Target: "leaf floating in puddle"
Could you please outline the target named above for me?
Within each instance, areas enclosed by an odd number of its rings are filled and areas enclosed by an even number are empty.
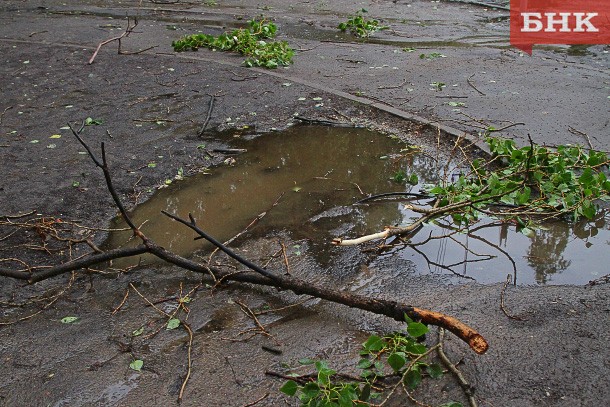
[[[61,323],[68,324],[74,323],[75,322],[79,320],[79,317],[72,316],[68,316],[61,319]]]

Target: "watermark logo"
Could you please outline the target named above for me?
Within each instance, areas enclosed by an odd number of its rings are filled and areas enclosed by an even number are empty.
[[[610,0],[510,0],[510,44],[531,55],[533,44],[610,44]]]

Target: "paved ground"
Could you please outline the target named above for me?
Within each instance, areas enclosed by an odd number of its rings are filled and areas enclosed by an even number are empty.
[[[208,148],[230,145],[230,136],[202,139],[197,136],[212,94],[218,95],[208,128],[221,130],[244,124],[263,132],[292,124],[294,112],[308,117],[355,122],[390,131],[421,145],[434,136],[434,126],[427,130],[417,123],[438,122],[448,141],[465,131],[475,140],[484,128],[511,126],[499,134],[524,142],[529,132],[537,143],[590,143],[597,148],[610,151],[608,47],[541,47],[530,57],[508,47],[508,12],[470,5],[440,2],[280,2],[182,2],[163,4],[146,1],[81,1],[78,5],[51,1],[4,1],[0,6],[0,123],[1,215],[35,212],[103,227],[115,213],[99,173],[62,126],[89,117],[103,119],[103,125],[88,127],[84,134],[91,143],[106,141],[119,192],[132,205],[184,167],[190,174],[224,157],[208,160],[198,147],[204,140]],[[139,273],[108,277],[80,275],[66,294],[37,317],[1,328],[0,405],[168,405],[175,401],[186,370],[186,333],[166,330],[149,340],[136,339],[129,350],[130,332],[144,325],[150,333],[160,322],[133,292],[122,311],[111,316],[131,280],[150,298],[164,298],[199,281],[172,268],[147,268]],[[501,285],[446,285],[432,277],[415,277],[405,265],[400,274],[392,266],[375,268],[384,296],[449,313],[477,328],[491,342],[488,354],[478,357],[455,339],[448,340],[448,352],[474,386],[481,406],[596,406],[607,400],[609,286],[508,287],[507,306],[526,321],[509,320],[498,308]],[[280,356],[261,350],[261,345],[277,345],[261,337],[245,342],[226,341],[250,325],[233,301],[242,300],[252,307],[285,305],[293,297],[265,290],[235,287],[219,291],[201,290],[191,306],[191,324],[195,332],[193,370],[183,405],[242,406],[270,393],[259,405],[282,405],[284,398],[277,390],[282,381],[265,376],[265,370],[281,370],[304,356],[326,358],[339,369],[348,369],[357,358],[357,346],[370,332],[392,330],[394,323],[318,301],[265,317],[283,352]],[[169,44],[179,36],[200,30],[216,34],[261,13],[277,21],[281,35],[298,50],[293,66],[271,72],[242,68],[240,57],[206,51],[176,55]],[[5,322],[38,310],[36,303],[19,308],[6,306],[42,293],[53,295],[68,285],[68,277],[31,287],[4,280],[0,289]],[[354,249],[335,261],[342,270],[341,282],[319,267],[308,253],[293,271],[348,289],[365,259]],[[360,43],[334,30],[338,22],[362,7],[392,27]],[[116,43],[104,46],[91,66],[86,63],[99,42],[120,34],[126,27],[125,16],[139,17],[138,29],[122,43],[126,51],[156,47],[138,55],[116,55]],[[415,395],[431,405],[465,398],[456,383],[449,377]],[[241,246],[255,259],[269,252],[268,240],[256,239]],[[1,240],[2,258],[18,257],[21,250]],[[127,367],[133,356],[145,360],[145,369],[138,374]],[[66,315],[79,315],[80,323],[68,326],[58,321]],[[433,89],[432,82],[446,83],[441,92]],[[419,58],[437,52],[445,57]],[[466,106],[451,106],[447,102],[462,102]]]

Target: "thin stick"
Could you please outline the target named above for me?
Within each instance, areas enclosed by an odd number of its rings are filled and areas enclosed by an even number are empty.
[[[271,394],[268,392],[253,402],[244,405],[241,407],[251,407],[257,404],[267,398],[267,397]]]
[[[30,319],[37,315],[41,314],[45,310],[55,303],[66,291],[70,289],[73,284],[75,280],[76,273],[73,271],[70,279],[67,286],[61,291],[48,303],[44,305],[41,309],[34,313],[28,315],[24,317],[18,318],[17,320],[5,322],[0,322],[0,326],[10,325]]]
[[[508,286],[512,280],[512,277],[509,273],[501,291],[500,300],[500,307],[502,311],[508,318],[520,321],[526,320],[524,318],[512,315],[508,313],[505,307],[505,292]]]
[[[570,126],[569,125],[568,130],[572,133],[581,135],[585,137],[590,149],[592,150],[594,149],[592,145],[591,141],[587,133],[585,133],[574,128]]]
[[[475,86],[471,80],[476,74],[472,74],[467,80],[468,85],[469,85],[482,96],[486,96],[485,93],[482,92],[478,89]]]
[[[169,318],[172,318],[172,315],[169,314],[159,308],[142,294],[141,294],[133,284],[134,283],[129,283],[129,287],[133,289],[136,293],[139,296],[150,306],[152,307],[161,314]]]
[[[518,122],[516,123],[512,123],[496,129],[497,128],[490,128],[486,129],[491,133],[492,132],[499,132],[511,127],[519,125],[523,125],[527,124],[522,122]]]
[[[88,62],[89,65],[91,65],[96,57],[102,46],[114,41],[119,41],[123,38],[129,35],[138,24],[137,18],[134,18],[134,24],[135,25],[131,26],[131,22],[129,17],[128,17],[126,30],[120,36],[111,38],[106,40],[99,43],[94,53]]]
[[[126,291],[124,296],[122,300],[118,306],[113,310],[111,314],[114,315],[120,310],[127,300],[130,291],[129,288]]]
[[[214,107],[215,95],[210,95],[210,100],[207,115],[205,120],[199,133],[200,138],[203,134],[210,120],[213,108]]]
[[[457,378],[461,387],[468,398],[471,407],[477,407],[477,402],[474,396],[474,388],[468,382],[457,368],[448,358],[444,352],[443,346],[444,338],[444,329],[439,327],[439,341],[437,349],[437,354],[441,360],[445,365]]]
[[[189,339],[187,351],[187,373],[182,383],[179,394],[178,399],[178,403],[182,403],[181,402],[183,398],[184,391],[191,375],[192,367],[192,350],[193,336],[193,332],[188,323],[181,321],[181,324],[187,331],[189,335]]]
[[[288,275],[292,274],[290,272],[290,268],[288,259],[286,251],[286,247],[284,243],[282,242],[280,242],[281,247],[285,265],[286,267],[286,274]]]

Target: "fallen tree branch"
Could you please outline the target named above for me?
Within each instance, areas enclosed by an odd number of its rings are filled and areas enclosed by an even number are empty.
[[[121,201],[113,184],[106,157],[104,143],[101,143],[102,161],[98,160],[79,134],[84,127],[84,123],[80,130],[76,131],[70,126],[74,135],[87,151],[95,165],[103,171],[107,187],[124,220],[133,231],[134,235],[142,240],[142,244],[132,249],[117,249],[83,258],[79,260],[59,265],[41,272],[31,273],[20,271],[0,269],[0,275],[26,280],[31,283],[37,282],[69,271],[73,271],[115,258],[149,253],[167,262],[188,270],[217,277],[226,281],[234,281],[274,287],[283,290],[289,290],[298,295],[308,295],[389,317],[398,321],[405,321],[405,315],[414,320],[444,328],[452,332],[479,354],[485,353],[488,348],[486,340],[475,330],[453,317],[440,313],[416,307],[395,301],[358,295],[312,284],[308,282],[289,275],[276,275],[241,257],[199,228],[194,218],[190,213],[188,221],[163,211],[163,214],[183,224],[214,245],[231,257],[252,270],[239,273],[233,273],[224,270],[212,269],[207,265],[198,263],[180,256],[160,246],[143,234],[130,218]],[[420,225],[428,216],[424,215],[419,221]]]

